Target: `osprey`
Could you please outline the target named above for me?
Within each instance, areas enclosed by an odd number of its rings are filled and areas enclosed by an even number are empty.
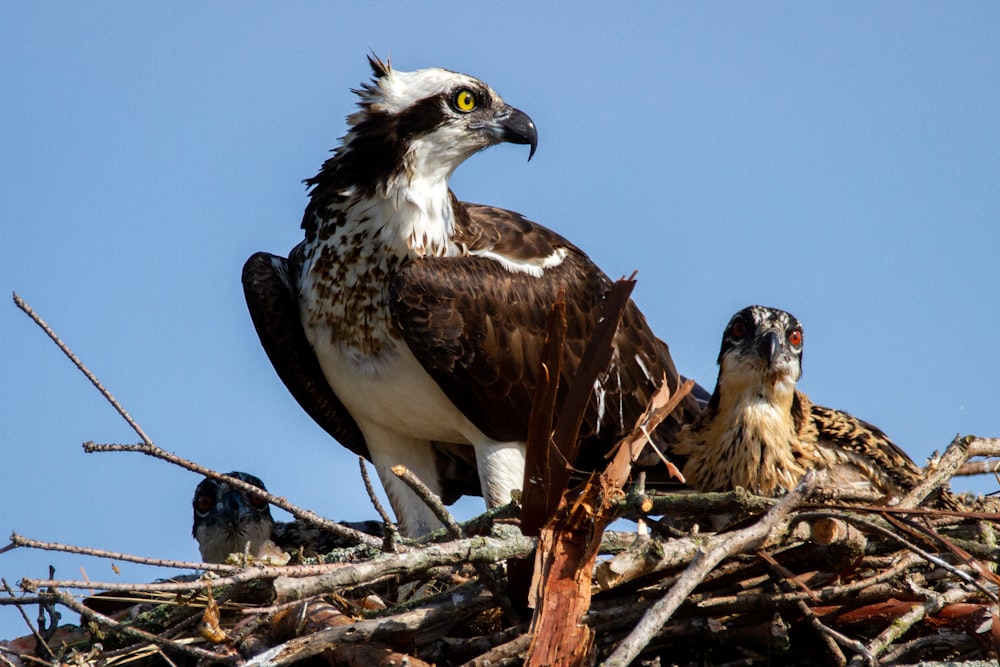
[[[374,79],[357,91],[359,109],[348,117],[349,130],[317,175],[307,181],[311,195],[301,224],[306,238],[285,258],[258,252],[244,265],[243,282],[250,313],[264,348],[282,381],[310,416],[345,447],[373,461],[404,534],[417,536],[440,526],[433,514],[389,469],[404,464],[447,503],[464,494],[483,495],[490,507],[510,501],[510,491],[523,487],[525,439],[548,313],[561,292],[565,295],[569,325],[564,352],[563,380],[571,380],[612,283],[583,252],[559,235],[511,211],[459,201],[447,186],[452,172],[475,152],[503,142],[529,145],[529,160],[538,144],[535,125],[527,115],[505,103],[489,85],[467,75],[441,69],[401,72],[376,58],[369,58]],[[629,431],[662,381],[676,389],[680,381],[666,345],[654,336],[640,311],[630,302],[616,336],[612,365],[595,384],[583,427],[580,466],[594,466],[623,433]],[[655,436],[665,445],[700,408],[691,396]]]
[[[275,523],[270,513],[268,502],[262,498],[250,495],[239,489],[230,487],[229,483],[206,477],[196,487],[192,502],[194,519],[192,534],[198,542],[203,563],[222,563],[231,554],[247,551],[250,556],[257,558],[264,557]],[[227,475],[266,490],[262,481],[255,476],[234,470]]]
[[[289,560],[288,553],[299,552],[308,557],[329,553],[333,549],[353,546],[353,543],[299,521],[275,522],[270,512],[268,502],[262,498],[233,487],[227,482],[205,477],[196,488],[193,500],[194,520],[192,534],[198,542],[202,561],[208,563],[224,563],[230,555],[247,553],[250,557],[282,563]],[[342,522],[345,526],[376,536],[382,536],[382,524],[374,521]],[[258,477],[244,472],[234,471],[226,474],[266,491],[264,484]]]
[[[811,403],[810,398],[795,388],[802,372],[803,330],[799,320],[784,310],[754,305],[735,313],[724,331],[718,362],[720,368],[717,385],[705,410],[682,431],[676,453],[689,456],[682,472],[688,483],[701,491],[727,491],[739,486],[757,494],[772,495],[791,490],[808,469],[820,470],[823,484],[835,488],[872,491],[897,499],[922,480],[923,472],[882,430],[847,413]],[[955,509],[958,500],[944,489],[936,501],[939,506]]]

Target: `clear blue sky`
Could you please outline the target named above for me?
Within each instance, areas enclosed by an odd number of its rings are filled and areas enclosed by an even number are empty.
[[[799,316],[807,332],[802,388],[821,404],[842,408],[881,426],[920,463],[959,432],[999,436],[1000,372],[997,252],[1000,246],[1000,9],[997,3],[535,3],[420,3],[101,3],[7,2],[0,4],[0,289],[7,295],[0,307],[1,531],[158,557],[194,560],[189,501],[198,477],[167,464],[131,454],[84,455],[82,441],[135,442],[130,429],[8,298],[15,290],[44,315],[161,447],[223,471],[241,469],[257,474],[276,492],[333,519],[372,518],[352,456],[313,425],[280,384],[257,342],[242,299],[241,264],[253,251],[287,252],[299,239],[304,186],[343,133],[356,86],[368,77],[365,54],[390,55],[399,69],[439,66],[479,76],[536,120],[539,151],[529,164],[523,147],[503,146],[474,157],[456,172],[452,185],[461,198],[515,209],[571,238],[614,278],[639,270],[636,299],[684,372],[711,388],[722,329],[733,312],[754,302],[781,307]],[[165,573],[124,564],[119,578],[107,562],[22,550],[0,555],[0,577],[43,577],[50,562],[67,578],[141,580]],[[25,633],[15,610],[0,607],[0,639]],[[459,506],[464,517],[481,507],[479,499]],[[993,491],[996,481],[981,478],[974,488]]]

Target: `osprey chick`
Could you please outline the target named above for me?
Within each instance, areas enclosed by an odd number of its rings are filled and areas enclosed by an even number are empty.
[[[202,561],[208,563],[223,563],[230,554],[248,552],[251,557],[262,557],[275,525],[266,500],[230,486],[227,482],[207,477],[197,485],[192,503],[194,516],[192,534],[198,542]],[[227,475],[266,490],[262,481],[255,476],[246,473],[233,471]]]
[[[772,496],[792,489],[808,469],[822,470],[821,482],[830,487],[873,491],[897,499],[919,482],[923,474],[907,455],[878,428],[847,413],[813,404],[807,396],[794,388],[802,373],[803,329],[796,317],[782,310],[754,305],[735,313],[725,330],[718,359],[720,368],[717,385],[705,411],[694,422],[684,428],[676,452],[689,457],[682,471],[688,483],[701,491],[726,491],[738,486],[758,494]],[[937,501],[943,506],[955,507],[954,497],[945,490]]]
[[[447,185],[453,170],[478,151],[503,142],[530,145],[529,160],[537,144],[536,126],[527,115],[505,103],[489,85],[469,76],[441,69],[402,72],[370,57],[373,80],[357,91],[359,110],[348,117],[349,131],[317,175],[306,182],[312,188],[302,223],[306,238],[285,258],[258,252],[244,266],[243,280],[248,306],[261,342],[281,379],[305,410],[340,443],[374,463],[405,535],[420,535],[440,526],[431,512],[389,469],[404,464],[448,503],[464,494],[482,494],[490,507],[510,501],[510,492],[523,486],[524,446],[533,389],[538,376],[547,314],[562,290],[565,294],[569,327],[564,355],[563,380],[572,378],[611,283],[583,252],[557,234],[507,210],[460,202]],[[673,389],[680,381],[666,346],[653,335],[640,312],[631,303],[616,337],[613,366],[597,382],[583,428],[582,455],[596,461],[631,427],[664,377]],[[657,436],[668,443],[699,408],[691,396]]]
[[[271,558],[280,560],[281,551],[292,553],[301,550],[306,557],[329,553],[333,549],[354,546],[351,542],[297,520],[289,522],[275,522],[270,512],[268,501],[233,487],[227,482],[207,477],[197,485],[192,503],[194,511],[193,535],[198,542],[202,561],[208,563],[222,563],[232,554],[242,554],[246,549],[252,558]],[[377,536],[382,535],[382,523],[373,521],[341,523],[346,526]],[[247,473],[234,471],[226,474],[266,491],[264,484],[258,477]]]

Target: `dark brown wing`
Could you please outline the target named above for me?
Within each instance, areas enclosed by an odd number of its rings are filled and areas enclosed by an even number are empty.
[[[565,293],[568,327],[558,408],[561,403],[612,283],[588,257],[562,237],[512,212],[494,208],[456,203],[457,239],[473,250],[487,249],[518,261],[549,256],[559,247],[567,252],[562,264],[545,270],[542,278],[508,270],[496,260],[483,257],[430,258],[406,261],[392,286],[393,314],[411,350],[448,396],[486,436],[501,441],[525,440],[532,393],[538,376],[547,315],[562,289]],[[654,336],[640,311],[630,301],[616,337],[612,367],[600,379],[580,431],[585,440],[579,465],[590,468],[600,464],[600,456],[635,424],[664,375],[672,389],[679,385],[678,375],[665,344]],[[681,410],[657,432],[664,444],[671,442],[682,424],[699,412],[696,400],[689,397]]]
[[[329,386],[301,324],[297,292],[288,259],[266,253],[260,252],[250,257],[244,265],[242,279],[247,306],[262,345],[279,377],[299,404],[315,422],[340,443],[356,454],[371,459],[364,438],[355,421]]]
[[[863,470],[879,485],[886,489],[891,488],[885,481],[905,493],[922,481],[924,473],[901,448],[876,426],[842,411],[813,404],[806,398],[802,403],[808,403],[818,434],[819,441],[829,443],[850,455],[853,463]],[[961,509],[961,504],[948,488],[944,488],[931,503],[943,509]]]
[[[883,432],[875,426],[842,411],[812,404],[811,411],[818,433],[819,441],[831,444],[847,454],[869,461],[877,481],[885,485],[881,477],[891,480],[893,486],[903,490],[909,490],[920,481],[921,471],[905,452],[901,449]]]
[[[356,423],[329,385],[301,324],[294,276],[298,275],[295,265],[300,246],[292,251],[290,259],[261,252],[250,257],[244,265],[242,278],[248,309],[264,350],[283,383],[305,412],[325,431],[355,454],[371,459],[365,440]],[[471,447],[459,448],[453,445],[433,443],[442,490],[442,500],[449,505],[462,495],[481,495],[478,473]]]

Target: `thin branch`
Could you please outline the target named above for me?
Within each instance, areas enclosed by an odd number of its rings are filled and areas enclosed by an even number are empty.
[[[158,447],[110,392],[103,385],[100,381],[51,328],[21,297],[13,293],[14,304],[32,319],[98,390],[137,434],[142,441],[141,445],[97,445],[92,442],[84,443],[84,451],[88,453],[96,452],[127,451],[143,453],[175,464],[203,475],[228,482],[230,485],[267,500],[276,506],[288,511],[298,518],[314,524],[340,537],[373,546],[382,546],[377,538],[322,518],[311,512],[296,507],[283,498],[270,494],[251,484],[225,476],[164,451]]]
[[[510,667],[523,664],[523,657],[529,646],[532,638],[530,634],[524,633],[505,643],[495,646],[485,653],[461,665],[461,667]]]
[[[207,477],[227,482],[230,486],[266,500],[273,505],[287,511],[297,518],[314,525],[339,537],[378,548],[382,547],[382,542],[378,538],[321,517],[313,512],[301,508],[291,503],[283,497],[272,494],[256,486],[205,467],[166,451],[151,443],[127,444],[99,444],[89,441],[83,444],[83,449],[87,453],[124,452],[140,453],[160,459]]]
[[[889,646],[927,615],[935,613],[946,605],[964,600],[968,594],[958,586],[940,594],[927,590],[927,600],[921,604],[915,604],[911,610],[888,625],[886,629],[871,641],[866,647],[868,655],[878,656],[887,650]],[[860,667],[865,661],[860,655],[850,662],[850,667]]]
[[[114,631],[137,640],[152,643],[162,648],[184,653],[196,658],[229,664],[235,664],[238,660],[238,655],[234,654],[230,655],[221,654],[160,637],[156,635],[124,624],[91,609],[78,601],[71,596],[58,590],[53,589],[50,594],[57,598],[60,603],[80,614],[82,618],[91,620]]]
[[[891,651],[884,654],[881,659],[881,663],[887,665],[901,664],[904,655],[919,649],[946,647],[949,655],[957,655],[960,651],[978,648],[978,643],[976,639],[968,635],[963,634],[941,633],[936,633],[931,635],[920,637],[898,646]],[[962,663],[949,663],[953,665]]]
[[[18,601],[17,608],[25,623],[30,630],[37,643],[45,649],[45,651],[51,659],[56,658],[55,654],[36,628],[28,618],[23,608],[23,599]],[[0,583],[11,599],[15,598],[12,590],[6,579],[0,578]],[[37,604],[44,604],[41,599],[52,601],[53,597],[47,595],[42,597]]]
[[[1000,458],[990,458],[976,461],[970,461],[963,464],[956,470],[954,476],[970,476],[982,474],[995,474],[1000,472]]]
[[[31,592],[48,587],[75,589],[89,589],[109,591],[142,592],[172,592],[197,591],[205,589],[208,584],[207,580],[201,579],[188,582],[177,581],[140,584],[116,582],[98,582],[87,580],[62,580],[23,578],[18,583],[23,590]],[[340,568],[348,567],[341,563],[331,564],[287,566],[255,566],[232,575],[212,579],[212,585],[218,587],[257,580],[267,580],[282,577],[297,577],[315,576]]]
[[[379,500],[376,493],[368,472],[366,459],[362,456],[358,456],[359,467],[361,476],[368,496],[374,508],[382,520],[386,527],[395,525],[393,520]]]
[[[318,654],[332,646],[343,643],[369,642],[396,637],[402,632],[412,635],[425,628],[432,627],[450,619],[454,620],[459,613],[475,612],[490,607],[490,599],[486,595],[472,594],[447,596],[437,604],[371,620],[359,621],[346,626],[332,627],[315,632],[309,635],[290,640],[265,652],[244,663],[244,667],[281,667]]]
[[[738,613],[766,608],[773,608],[787,602],[795,602],[812,599],[812,595],[798,591],[783,593],[758,593],[746,591],[735,595],[723,596],[708,592],[692,596],[691,601],[701,613],[708,614]],[[872,589],[879,585],[896,578],[921,561],[915,554],[907,553],[896,564],[871,576],[848,583],[824,588],[814,592],[821,603],[832,604],[839,600],[856,599],[859,592]]]
[[[807,473],[793,491],[788,494],[770,511],[756,523],[745,529],[726,534],[707,538],[705,545],[665,596],[650,608],[636,627],[619,645],[604,664],[610,667],[624,667],[632,662],[670,618],[674,612],[711,570],[727,556],[758,547],[777,529],[784,525],[789,514],[802,499],[808,496],[816,478],[813,474]]]
[[[160,567],[165,567],[181,569],[198,569],[208,571],[231,573],[238,572],[241,568],[237,566],[222,564],[168,560],[143,557],[120,552],[35,540],[13,533],[10,539],[15,546],[50,551],[64,552]]]
[[[916,507],[928,496],[938,488],[946,485],[960,467],[970,458],[974,456],[995,456],[1000,449],[1000,439],[996,438],[989,439],[979,438],[971,436],[956,436],[933,468],[919,483],[904,496],[896,506],[900,508],[909,508]]]
[[[442,522],[450,536],[457,540],[467,537],[462,528],[436,495],[414,474],[404,466],[396,465],[391,468],[392,472],[411,488]],[[519,619],[511,600],[503,584],[498,578],[488,562],[482,561],[474,561],[473,565],[483,582],[489,589],[509,621],[517,623]]]
[[[436,567],[469,563],[480,561],[490,563],[511,558],[523,558],[535,549],[536,540],[519,535],[501,540],[490,537],[472,537],[441,544],[434,544],[399,554],[382,554],[363,562],[342,564],[337,568],[306,579],[280,576],[274,582],[275,595],[279,601],[302,599],[340,587],[350,587],[375,581],[388,576],[397,575],[415,576]],[[288,571],[287,567],[277,569]]]
[[[413,473],[405,465],[392,466],[391,471],[413,491],[432,511],[445,527],[448,533],[456,537],[464,536],[461,528],[437,495],[432,491]]]
[[[137,434],[144,443],[150,446],[154,446],[152,441],[139,425],[87,367],[59,337],[41,317],[17,294],[13,292],[13,299],[16,306],[32,319],[49,337],[57,346],[85,376],[104,397]]]

